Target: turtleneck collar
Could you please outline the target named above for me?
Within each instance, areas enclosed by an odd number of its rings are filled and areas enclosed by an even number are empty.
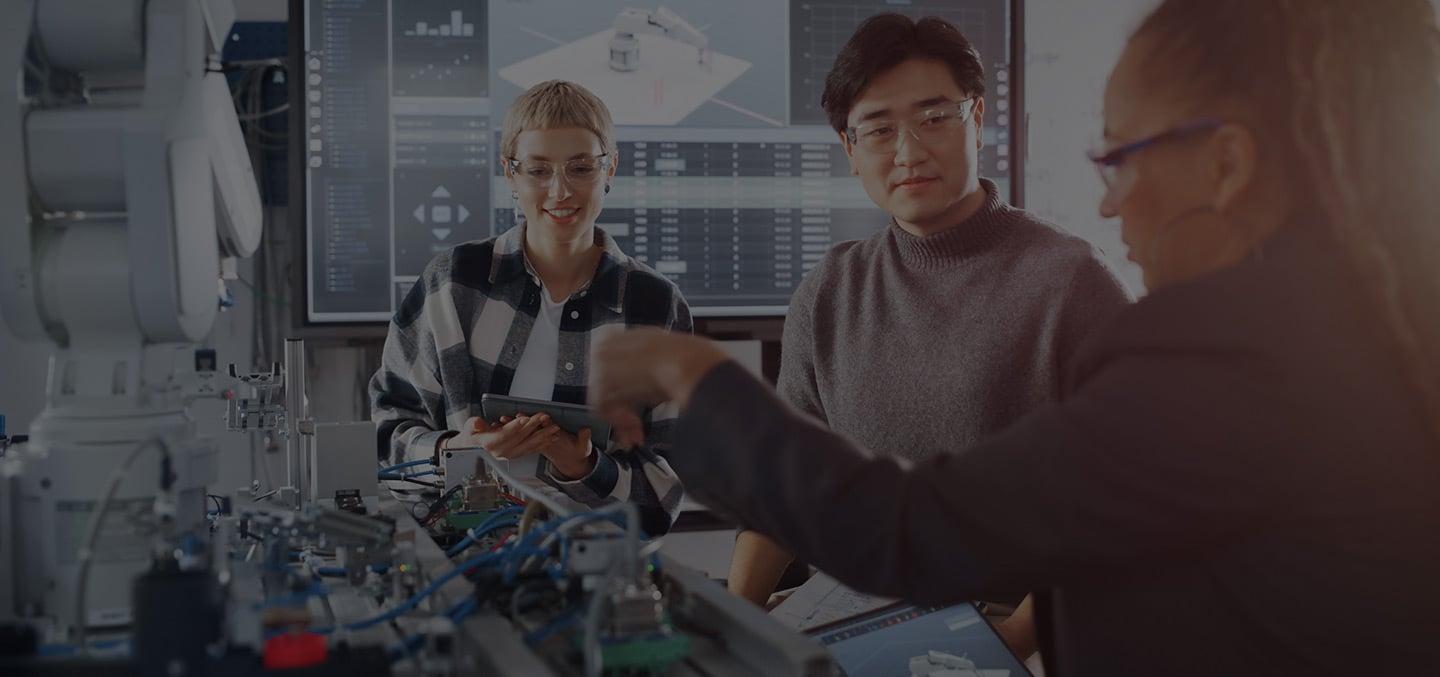
[[[891,219],[890,232],[904,263],[908,266],[925,268],[942,266],[962,260],[984,251],[1007,235],[1010,229],[1010,206],[1000,199],[996,185],[988,179],[980,178],[980,184],[985,193],[985,201],[976,212],[955,226],[925,237],[918,237],[906,231]]]

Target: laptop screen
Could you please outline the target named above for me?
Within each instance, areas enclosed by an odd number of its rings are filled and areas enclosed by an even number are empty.
[[[817,628],[808,634],[832,654],[843,675],[850,677],[891,677],[904,675],[947,677],[1029,677],[1029,673],[972,605],[966,603],[947,607],[919,607],[911,605],[895,605],[843,621]]]

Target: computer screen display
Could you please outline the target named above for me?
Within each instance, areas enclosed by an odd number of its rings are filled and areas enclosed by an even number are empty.
[[[897,675],[967,675],[975,677],[1027,677],[1031,674],[1010,651],[973,605],[966,603],[948,607],[922,607],[898,605],[811,631],[811,637],[826,648],[834,658],[842,674],[851,677],[889,677]]]
[[[675,281],[698,316],[782,315],[794,287],[834,243],[868,236],[888,226],[888,219],[867,197],[819,103],[824,80],[837,52],[863,18],[885,11],[944,17],[957,25],[976,46],[988,73],[981,174],[996,181],[1007,196],[1020,169],[1010,133],[1018,116],[1010,84],[1018,80],[1013,63],[1011,0],[673,0],[656,6],[630,0],[299,0],[304,27],[296,32],[304,104],[291,107],[305,133],[296,161],[303,164],[304,196],[293,209],[305,225],[305,321],[311,323],[386,322],[430,259],[459,243],[491,237],[517,224],[516,209],[499,163],[499,131],[507,106],[528,87],[547,79],[568,79],[589,88],[608,105],[616,122],[619,153],[616,177],[597,223],[628,253]]]

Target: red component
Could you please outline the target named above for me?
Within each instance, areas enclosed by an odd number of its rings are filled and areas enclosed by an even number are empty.
[[[263,653],[263,666],[272,670],[306,668],[324,663],[327,657],[328,647],[327,639],[322,635],[311,633],[287,633],[266,640]]]

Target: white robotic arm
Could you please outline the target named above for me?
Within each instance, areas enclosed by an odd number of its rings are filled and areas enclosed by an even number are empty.
[[[5,204],[30,205],[30,231],[46,231],[30,248],[44,248],[37,284],[26,287],[40,296],[27,298],[13,286],[21,277],[35,278],[35,271],[22,263],[21,275],[2,270],[4,315],[20,314],[20,327],[33,327],[23,306],[35,306],[52,339],[64,344],[76,339],[99,306],[134,317],[136,334],[146,343],[201,340],[208,333],[218,309],[214,291],[219,262],[217,224],[229,256],[248,256],[259,242],[259,196],[223,76],[207,67],[233,21],[233,6],[210,0],[137,1],[48,0],[35,4],[34,41],[53,71],[79,75],[81,105],[33,106],[23,120],[25,181],[6,181],[6,187],[28,186],[28,198]],[[75,280],[73,271],[96,272],[103,263],[112,279]],[[103,329],[107,342],[132,329],[111,325]]]
[[[0,223],[5,232],[5,246],[0,246],[0,318],[18,338],[44,340],[45,334],[37,301],[37,276],[34,269],[33,230],[24,153],[15,151],[25,147],[24,121],[25,103],[17,101],[0,103],[0,146],[11,148],[12,152],[0,153]],[[0,25],[0,72],[19,73],[25,59],[34,17],[34,4],[29,2],[7,4],[3,11],[7,18]]]
[[[216,205],[216,217],[221,255],[230,258],[249,258],[260,245],[262,233],[262,204],[243,136],[235,114],[234,103],[224,77],[213,74],[206,81],[207,122],[207,136],[210,141],[210,161]]]
[[[0,155],[0,317],[19,338],[54,342],[44,410],[33,423],[24,471],[14,484],[26,508],[5,556],[26,553],[22,561],[0,563],[16,569],[18,604],[71,627],[124,622],[129,610],[129,580],[145,568],[149,541],[138,506],[153,504],[162,487],[156,469],[162,453],[177,470],[170,491],[181,504],[181,521],[203,513],[205,486],[214,476],[213,447],[197,441],[181,383],[191,367],[192,343],[208,336],[218,312],[220,259],[251,254],[259,243],[260,198],[217,56],[235,18],[231,0],[26,0],[0,4],[0,72],[22,73],[43,85],[41,95],[0,106],[0,143],[15,150]],[[77,582],[77,563],[91,560],[89,548],[74,539],[89,521],[113,468],[137,458],[103,522],[110,535],[128,520],[137,526],[95,553],[86,585]],[[82,617],[76,617],[76,600],[87,601]]]
[[[708,37],[669,9],[662,6],[653,11],[626,7],[614,18],[613,25],[616,32],[610,43],[610,65],[613,70],[629,72],[639,68],[639,41],[634,37],[638,34],[660,35],[681,41],[696,47],[698,52],[698,59],[701,64],[706,63],[706,54],[708,47]]]

